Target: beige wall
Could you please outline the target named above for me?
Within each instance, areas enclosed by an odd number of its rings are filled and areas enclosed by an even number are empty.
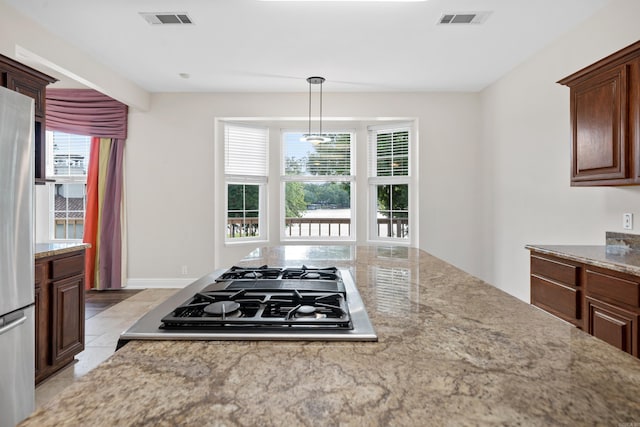
[[[336,117],[400,116],[417,118],[419,124],[420,204],[420,247],[526,301],[529,295],[527,243],[603,244],[605,230],[621,230],[621,213],[632,212],[640,219],[640,188],[570,188],[569,183],[569,144],[568,89],[556,84],[557,80],[640,38],[636,17],[640,15],[640,3],[636,0],[613,0],[594,17],[538,53],[481,93],[440,94],[436,93],[326,94],[325,115]],[[221,266],[250,248],[216,249],[213,221],[216,199],[213,165],[215,161],[214,122],[216,117],[278,117],[305,116],[306,93],[292,94],[151,94],[148,109],[132,108],[126,158],[129,245],[128,250],[128,276],[133,284],[175,284]],[[121,99],[141,93],[93,62],[90,57],[48,35],[46,31],[16,15],[0,0],[0,53],[14,56],[16,44],[64,63],[75,72],[95,81],[109,95]],[[181,266],[188,265],[188,277],[181,275]]]
[[[0,52],[44,71],[64,72],[99,90],[131,106],[126,155],[126,171],[127,223],[129,235],[128,256],[128,277],[133,284],[174,285],[231,262],[251,248],[237,247],[216,250],[213,225],[216,196],[214,192],[214,121],[216,117],[305,117],[307,107],[306,92],[293,94],[148,94],[98,63],[90,56],[69,45],[18,13],[0,0]],[[480,271],[481,259],[476,256],[478,221],[478,151],[480,145],[479,94],[328,94],[324,106],[325,115],[337,117],[372,117],[387,116],[415,118],[419,122],[420,210],[420,247],[471,272]],[[46,190],[38,187],[38,239],[47,237]],[[181,275],[183,265],[188,267],[188,277]],[[32,57],[19,57],[19,51]]]
[[[600,12],[508,74],[481,94],[482,132],[485,172],[485,199],[489,201],[483,214],[483,253],[491,254],[479,275],[496,286],[524,300],[529,300],[528,253],[523,246],[528,243],[563,244],[604,244],[605,231],[622,231],[622,212],[633,212],[640,220],[640,188],[570,188],[569,183],[570,172],[569,133],[569,89],[554,82],[640,39],[640,26],[637,21],[640,11],[640,3],[636,0],[614,0]]]
[[[179,278],[183,264],[188,267],[189,276],[196,277],[218,267],[227,266],[249,251],[254,245],[224,246],[214,227],[215,207],[224,201],[215,191],[215,155],[214,120],[218,117],[305,117],[308,96],[304,94],[156,94],[152,96],[151,108],[145,112],[134,112],[131,116],[126,155],[129,245],[129,276],[133,284],[140,283],[149,278]],[[477,210],[477,160],[480,130],[478,115],[479,96],[474,94],[342,94],[326,93],[324,99],[324,113],[329,117],[414,117],[419,122],[420,212],[420,245],[425,249],[469,271],[479,268],[475,255],[478,225],[473,212]],[[277,243],[278,236],[272,236],[271,243]]]

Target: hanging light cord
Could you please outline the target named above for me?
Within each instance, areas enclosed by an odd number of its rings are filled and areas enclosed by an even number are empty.
[[[311,135],[311,109],[312,105],[311,98],[311,86],[312,84],[310,80],[309,81],[309,116],[308,131],[308,135]]]
[[[309,84],[309,111],[308,134],[302,139],[314,143],[323,142],[330,139],[322,136],[322,110],[323,90],[322,86],[325,79],[322,77],[309,77],[307,80]],[[311,84],[320,84],[319,95],[319,133],[315,134],[312,134],[312,89]]]
[[[322,89],[323,83],[321,80],[320,85],[320,101],[319,112],[320,116],[319,121],[319,135],[322,136]]]

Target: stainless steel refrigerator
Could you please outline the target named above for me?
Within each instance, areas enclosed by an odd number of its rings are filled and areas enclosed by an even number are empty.
[[[35,367],[35,342],[33,230],[33,126],[34,108],[32,99],[0,86],[0,427],[13,426],[34,411],[35,403],[34,371]]]

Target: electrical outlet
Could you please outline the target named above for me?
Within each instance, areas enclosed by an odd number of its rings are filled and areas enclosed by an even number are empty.
[[[188,269],[187,265],[182,265],[181,268],[181,274],[183,275],[187,275],[188,273]]]
[[[633,214],[631,213],[624,213],[623,216],[623,229],[630,230],[634,229],[633,228]]]

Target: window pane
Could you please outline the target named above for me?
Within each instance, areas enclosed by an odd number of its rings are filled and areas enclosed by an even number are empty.
[[[259,203],[260,185],[228,184],[227,217],[227,238],[255,237],[260,235],[259,230]]]
[[[240,185],[228,184],[228,202],[227,206],[229,211],[243,210],[243,204],[244,194],[243,196],[244,189],[244,185]]]
[[[246,185],[245,188],[245,210],[250,211],[258,211],[259,207],[259,186],[255,185]]]
[[[408,161],[409,133],[407,129],[402,131],[382,132],[378,133],[376,139],[376,158],[377,176],[381,177],[388,176],[408,176],[409,172],[408,165]]]
[[[351,134],[347,133],[330,133],[324,134],[332,139],[328,142],[311,143],[299,140],[303,137],[303,133],[288,132],[284,134],[284,143],[285,175],[292,175],[317,176],[346,176],[351,175]]]
[[[266,176],[268,173],[268,129],[264,127],[257,127],[228,123],[225,126],[225,173],[232,175],[257,176]]]
[[[377,233],[378,237],[387,237],[409,239],[408,218],[408,184],[395,185],[387,184],[387,185],[377,185],[377,202],[378,206],[377,215]]]
[[[63,176],[86,176],[88,169],[90,149],[91,137],[87,136],[70,134],[55,131],[48,134],[49,138],[48,144],[53,156],[53,175],[58,177]]]
[[[286,213],[285,224],[285,236],[290,237],[347,237],[351,235],[351,182],[286,182],[285,187],[285,208]]]
[[[83,183],[56,183],[54,186],[54,238],[59,239],[83,239],[85,209],[86,203],[86,185]]]
[[[63,239],[66,237],[65,232],[65,220],[55,221],[55,233],[54,237],[57,239]]]
[[[391,159],[389,158],[378,158],[377,163],[378,176],[391,176]]]

